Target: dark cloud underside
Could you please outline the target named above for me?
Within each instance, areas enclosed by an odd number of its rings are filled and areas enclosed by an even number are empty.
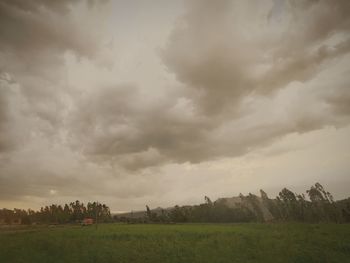
[[[126,198],[130,192],[136,198],[141,198],[157,188],[161,194],[172,179],[166,178],[164,185],[157,184],[156,174],[163,168],[178,165],[184,169],[190,164],[221,161],[226,158],[241,157],[267,147],[291,134],[302,134],[331,127],[347,127],[350,120],[350,53],[350,2],[346,0],[284,1],[198,1],[185,1],[179,10],[167,7],[161,0],[157,5],[130,3],[114,1],[50,1],[0,0],[0,200],[21,199],[29,196],[44,198],[57,190],[64,196],[74,196],[74,189],[86,196],[99,193],[110,195],[118,179],[119,198]],[[148,183],[143,174],[153,177],[154,183]],[[177,16],[176,22],[170,21],[169,16]]]

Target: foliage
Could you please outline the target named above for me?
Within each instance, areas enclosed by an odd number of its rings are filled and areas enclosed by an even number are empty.
[[[333,197],[329,192],[325,190],[321,184],[317,183],[303,194],[296,194],[287,188],[283,188],[275,199],[270,199],[264,191],[260,189],[260,197],[250,193],[246,196],[239,194],[240,201],[230,206],[219,200],[213,202],[209,197],[205,196],[204,203],[192,206],[178,206],[168,209],[163,209],[159,208],[152,210],[146,205],[146,212],[140,217],[124,217],[114,216],[114,220],[123,222],[134,223],[185,223],[189,222],[198,223],[217,223],[252,222],[279,221],[313,222],[334,222],[339,223],[350,222],[350,199],[335,202]],[[107,222],[112,220],[108,206],[94,202],[86,205],[77,200],[63,206],[54,204],[49,206],[42,207],[39,211],[28,210],[28,211],[17,209],[12,210],[4,209],[0,210],[0,217],[5,223],[10,224],[13,218],[21,218],[22,224],[38,223],[59,224],[78,222],[87,217],[97,218],[102,222]]]
[[[188,222],[199,223],[197,222],[208,223],[250,222],[279,221],[314,222],[333,222],[337,223],[350,222],[350,199],[341,203],[335,202],[331,194],[325,190],[321,184],[317,183],[306,192],[308,200],[304,194],[296,194],[284,187],[275,199],[270,199],[264,191],[260,190],[261,198],[255,195],[250,193],[246,196],[240,194],[241,202],[233,207],[230,207],[224,203],[218,201],[212,202],[210,198],[205,196],[205,202],[199,205],[181,207],[177,205],[173,209],[163,210],[161,215],[148,207],[146,212],[147,218],[146,222],[169,222],[184,223]],[[271,215],[268,219],[264,214],[264,208]]]
[[[52,263],[64,262],[69,263],[110,263],[114,262],[125,263],[151,263],[155,262],[174,263],[178,262],[207,263],[233,263],[238,262],[265,263],[322,262],[334,263],[339,262],[349,262],[350,254],[350,227],[346,224],[298,224],[294,223],[258,224],[177,224],[173,225],[151,224],[102,224],[97,228],[87,228],[67,225],[50,227],[38,226],[13,227],[0,229],[0,256],[1,262]]]
[[[21,219],[22,224],[40,223],[51,224],[61,224],[68,223],[79,222],[85,218],[90,217],[95,219],[97,215],[98,221],[106,222],[111,220],[111,214],[108,206],[95,202],[91,203],[87,203],[87,206],[77,200],[77,201],[66,204],[64,206],[53,204],[49,206],[42,207],[39,211],[34,211],[30,209],[28,211],[19,209],[10,210],[8,209],[0,209],[0,218],[5,218],[5,223],[10,224],[12,219],[19,218]]]

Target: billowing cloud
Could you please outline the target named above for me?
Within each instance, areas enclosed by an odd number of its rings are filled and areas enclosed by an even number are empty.
[[[230,156],[238,156],[270,143],[284,135],[295,132],[300,133],[322,128],[328,125],[346,125],[349,119],[345,111],[342,117],[336,111],[343,111],[348,102],[347,89],[349,82],[344,76],[345,70],[349,65],[349,19],[345,14],[348,7],[346,2],[338,2],[332,6],[334,12],[324,12],[330,8],[330,2],[317,1],[310,3],[268,1],[257,3],[222,1],[215,3],[211,1],[190,1],[186,13],[178,22],[161,54],[164,63],[184,86],[176,93],[167,90],[165,86],[158,97],[145,98],[148,87],[128,85],[117,85],[98,89],[84,95],[77,105],[77,114],[74,120],[74,133],[83,152],[97,160],[109,160],[121,164],[126,162],[129,169],[146,167],[168,162],[200,162]],[[332,21],[324,28],[319,21]],[[337,94],[342,94],[342,103],[337,103]]]
[[[306,134],[321,132],[328,133],[331,126],[339,129],[339,138],[343,138],[350,121],[349,69],[350,65],[350,4],[347,0],[281,1],[206,1],[193,0],[170,4],[163,1],[153,4],[124,3],[117,1],[46,1],[2,0],[0,4],[0,201],[21,200],[63,200],[70,198],[100,198],[120,204],[126,209],[128,205],[142,206],[146,199],[158,204],[164,195],[168,204],[171,200],[194,201],[193,196],[186,195],[190,188],[199,187],[193,194],[199,194],[216,183],[217,191],[225,195],[225,180],[237,183],[240,179],[247,187],[253,184],[253,175],[247,179],[239,176],[233,181],[228,162],[246,165],[254,168],[233,168],[239,173],[257,169],[255,165],[246,161],[247,156],[260,155],[258,163],[273,163],[269,158],[284,159],[280,157],[272,157],[263,150],[286,141],[285,152],[292,148],[291,135],[310,139]],[[340,159],[338,163],[338,176],[344,184],[345,162]],[[185,198],[178,198],[170,185],[178,187]],[[278,166],[269,180],[275,181],[282,169]],[[345,146],[337,152],[342,156],[347,155]],[[330,148],[333,157],[336,150]]]
[[[244,97],[253,94],[264,94],[268,92],[284,89],[288,84],[294,81],[305,82],[313,77],[323,69],[331,59],[348,53],[350,49],[349,28],[350,18],[346,15],[350,7],[346,1],[337,1],[333,3],[326,1],[277,1],[272,4],[270,1],[251,2],[231,1],[222,1],[215,3],[208,1],[190,1],[188,11],[171,35],[169,42],[163,53],[163,59],[169,70],[174,72],[179,80],[198,93],[200,106],[208,114],[226,110],[231,106],[237,106]]]
[[[0,95],[4,103],[0,112],[3,117],[10,115],[13,117],[7,119],[6,127],[0,129],[5,136],[10,137],[14,134],[8,131],[14,126],[17,133],[21,132],[26,133],[31,132],[44,133],[44,137],[49,133],[54,133],[62,127],[67,98],[70,92],[67,86],[65,67],[65,54],[70,51],[78,57],[93,58],[99,51],[98,47],[99,41],[96,34],[85,28],[80,27],[74,10],[80,1],[25,1],[17,0],[15,1],[0,1],[0,64],[1,84]],[[33,120],[28,122],[24,121],[22,125],[17,123],[20,119]],[[82,10],[89,12],[87,7],[80,3]],[[17,141],[22,145],[20,138],[12,138],[13,142]],[[39,129],[35,127],[38,123],[39,118],[41,122]],[[81,11],[81,19],[85,12]],[[26,126],[34,123],[32,127]],[[5,141],[11,142],[10,138]],[[18,101],[13,103],[14,99]]]

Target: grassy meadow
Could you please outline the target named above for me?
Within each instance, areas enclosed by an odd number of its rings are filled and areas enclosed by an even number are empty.
[[[13,228],[0,228],[0,262],[12,263],[21,262],[25,263],[38,262],[52,263],[59,262],[114,262],[118,263],[157,262],[186,262],[190,263],[241,262],[308,262],[350,262],[350,224],[299,224],[287,223],[285,224],[183,224],[169,225],[147,224],[140,225],[116,224],[107,224],[99,225],[97,229],[93,226],[86,227],[76,226],[59,226],[51,227],[37,226]]]

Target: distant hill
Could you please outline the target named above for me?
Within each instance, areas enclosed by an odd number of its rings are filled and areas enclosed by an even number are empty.
[[[317,183],[303,194],[297,194],[284,187],[275,198],[269,198],[267,194],[262,190],[260,190],[260,197],[250,193],[245,196],[241,194],[239,196],[220,198],[213,202],[205,195],[205,202],[201,204],[189,206],[176,206],[164,209],[159,207],[152,210],[148,208],[143,211],[136,211],[128,213],[117,214],[114,218],[117,220],[129,222],[137,222],[138,218],[142,222],[219,222],[223,223],[236,222],[265,222],[276,221],[321,222],[334,222],[339,223],[350,222],[350,198],[342,200],[335,201],[331,193],[325,190],[321,184]]]
[[[251,212],[256,213],[256,209],[252,206],[251,202],[249,202],[244,198],[242,198],[238,196],[234,197],[220,198],[215,201],[214,200],[214,204],[221,204],[226,206],[230,208],[240,208],[244,207],[250,210]],[[119,213],[113,215],[116,216],[120,218],[137,219],[146,218],[147,216],[146,210],[142,211],[134,211],[123,213]],[[270,221],[274,219],[273,215],[271,213],[263,202],[261,198],[257,196],[256,197],[258,201],[258,206],[261,211],[262,212],[264,221]],[[151,209],[151,212],[156,214],[159,215],[164,211],[170,212],[172,210],[176,208],[174,207],[164,208],[158,207],[154,209]],[[188,208],[194,207],[195,205],[193,206],[185,206]]]

